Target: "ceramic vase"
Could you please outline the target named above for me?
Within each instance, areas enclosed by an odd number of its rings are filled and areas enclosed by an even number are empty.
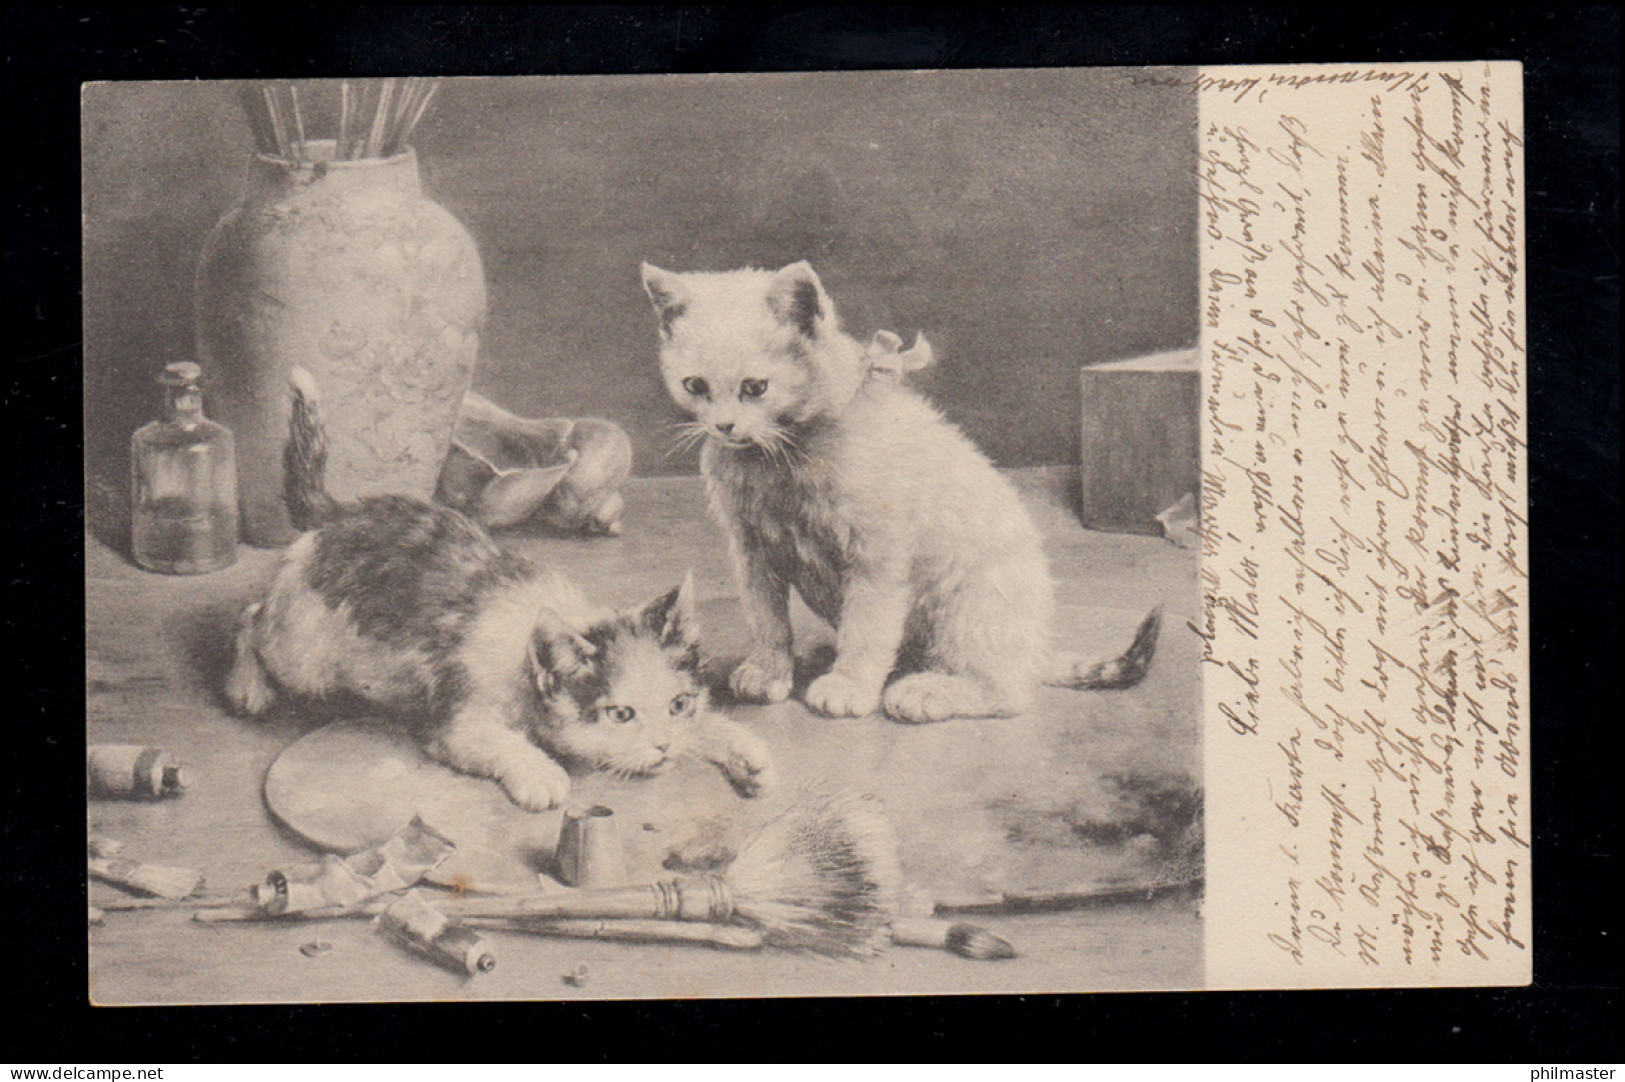
[[[341,501],[385,492],[431,498],[475,364],[486,313],[486,290],[475,241],[452,214],[424,195],[413,150],[382,159],[332,160],[332,143],[310,142],[303,162],[256,154],[249,164],[246,192],[213,229],[205,244],[196,281],[197,351],[214,382],[210,389],[215,415],[236,433],[242,537],[260,547],[284,544],[296,536],[283,505],[283,456],[290,407],[289,372],[297,364],[315,376],[328,437],[327,489]]]

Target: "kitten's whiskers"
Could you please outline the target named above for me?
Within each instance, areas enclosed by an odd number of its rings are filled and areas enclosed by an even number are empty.
[[[804,458],[793,436],[783,428],[772,428],[764,431],[756,441],[768,456],[774,459],[787,468],[791,468],[795,464],[792,459]]]
[[[662,457],[667,460],[690,450],[704,440],[709,433],[704,425],[696,421],[675,423],[669,427],[673,433],[669,447]]]

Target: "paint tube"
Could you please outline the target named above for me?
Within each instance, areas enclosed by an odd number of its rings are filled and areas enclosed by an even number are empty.
[[[91,796],[154,799],[178,795],[190,786],[192,779],[189,769],[178,762],[163,748],[135,745],[94,745],[87,748],[87,787]]]
[[[445,967],[471,975],[492,970],[496,964],[496,955],[488,942],[475,931],[452,921],[422,899],[415,890],[409,892],[377,918],[377,927],[387,937]]]
[[[320,864],[273,871],[254,890],[255,903],[271,917],[291,915],[317,909],[354,906],[375,897],[409,888],[438,866],[454,851],[454,844],[416,816],[413,820],[379,846],[342,858],[328,854]]]

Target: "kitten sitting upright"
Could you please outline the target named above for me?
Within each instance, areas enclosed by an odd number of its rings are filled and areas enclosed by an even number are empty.
[[[323,489],[324,446],[313,379],[297,368],[287,463],[287,501],[294,524],[307,531],[290,546],[263,601],[248,606],[241,617],[226,695],[239,712],[257,716],[271,705],[276,687],[315,697],[345,691],[418,722],[426,753],[457,770],[497,780],[515,803],[534,811],[563,802],[571,782],[559,760],[628,777],[654,775],[684,753],[715,763],[740,795],[754,796],[766,786],[772,768],[765,745],[744,727],[710,714],[700,666],[691,581],[638,608],[618,614],[592,606],[565,578],[498,549],[482,529],[455,511],[399,496],[371,497],[341,507]]]
[[[756,648],[731,673],[730,686],[741,697],[778,702],[790,693],[793,663],[787,592],[794,586],[811,610],[837,628],[837,655],[832,668],[806,688],[806,704],[831,715],[864,715],[881,705],[889,716],[908,722],[1021,713],[1040,681],[1081,688],[1125,688],[1141,680],[1154,652],[1160,612],[1148,615],[1127,654],[1103,664],[1056,657],[1048,646],[1053,591],[1039,536],[1011,485],[969,441],[892,372],[871,375],[872,354],[841,330],[833,307],[812,267],[801,261],[783,269],[677,274],[644,264],[641,277],[661,322],[660,362],[668,390],[705,437],[700,460],[711,505],[727,531]]]

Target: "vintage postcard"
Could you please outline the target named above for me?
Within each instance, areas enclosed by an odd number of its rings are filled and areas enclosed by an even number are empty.
[[[1396,67],[1151,68],[88,84],[83,93],[89,994],[96,1004],[902,995],[1528,983],[1531,969],[1521,70],[1465,61]]]

